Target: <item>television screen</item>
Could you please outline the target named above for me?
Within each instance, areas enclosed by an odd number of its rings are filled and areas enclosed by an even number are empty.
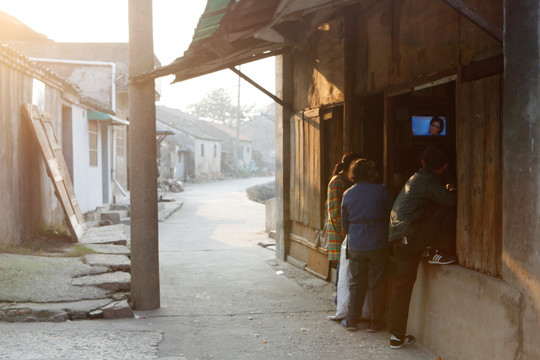
[[[412,134],[415,136],[446,136],[446,117],[442,116],[412,116]]]

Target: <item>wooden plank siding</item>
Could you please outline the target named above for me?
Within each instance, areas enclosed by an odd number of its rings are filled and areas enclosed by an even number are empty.
[[[502,46],[499,42],[444,1],[420,0],[382,0],[360,3],[328,21],[330,30],[315,32],[305,48],[294,50],[291,56],[294,82],[293,105],[298,112],[291,126],[290,191],[291,249],[289,255],[307,264],[315,249],[306,244],[306,249],[300,250],[303,241],[311,245],[316,244],[317,233],[324,224],[324,204],[329,173],[343,151],[356,151],[377,161],[382,179],[396,196],[410,172],[418,169],[417,158],[426,143],[412,139],[410,122],[414,111],[441,113],[448,118],[446,144],[452,153],[455,149],[458,184],[458,198],[457,252],[462,266],[491,275],[501,276],[501,128]],[[503,28],[503,0],[469,0],[469,5],[493,24]],[[338,118],[337,112],[329,116],[330,108],[343,105],[340,126],[333,121]]]
[[[468,268],[496,276],[501,276],[502,268],[502,200],[501,177],[502,170],[501,153],[501,98],[502,76],[499,75],[480,80],[458,84],[456,96],[456,109],[457,113],[456,130],[458,190],[457,227],[457,250],[460,263]]]
[[[295,143],[294,155],[291,159],[293,172],[291,191],[291,198],[295,200],[291,207],[291,219],[319,230],[323,228],[322,207],[324,197],[321,193],[321,143],[319,110],[306,112],[301,116],[295,116],[293,135],[296,140]]]
[[[0,138],[0,164],[3,170],[0,174],[0,222],[3,226],[3,232],[0,238],[0,245],[15,245],[35,236],[45,229],[67,230],[60,204],[56,198],[44,165],[39,155],[39,148],[33,138],[33,132],[28,123],[24,121],[21,105],[32,102],[33,79],[37,79],[45,83],[45,107],[54,117],[53,131],[61,135],[61,109],[64,96],[72,96],[68,89],[63,90],[63,85],[58,77],[39,67],[7,47],[0,47],[0,124],[2,131]]]

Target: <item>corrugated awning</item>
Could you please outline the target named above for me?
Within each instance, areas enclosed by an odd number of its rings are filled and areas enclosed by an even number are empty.
[[[170,64],[135,77],[131,80],[138,82],[173,74],[176,82],[182,81],[257,60],[281,54],[302,43],[325,21],[341,8],[356,3],[372,3],[378,0],[256,0],[208,0],[204,13],[200,18],[191,43],[185,54]]]
[[[110,121],[113,125],[129,125],[129,123],[127,120],[121,119],[113,115],[94,110],[88,110],[88,120],[106,121]]]

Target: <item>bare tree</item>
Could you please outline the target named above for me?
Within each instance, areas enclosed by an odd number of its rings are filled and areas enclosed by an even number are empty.
[[[238,116],[238,109],[228,92],[222,88],[216,88],[211,91],[199,102],[188,106],[187,109],[188,113],[198,118],[224,124],[232,128],[235,126]],[[254,105],[249,106],[243,105],[240,110],[240,122],[243,123],[253,116]]]

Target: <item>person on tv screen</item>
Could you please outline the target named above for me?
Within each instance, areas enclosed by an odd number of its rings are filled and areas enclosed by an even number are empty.
[[[440,118],[436,116],[432,118],[430,122],[429,131],[428,135],[438,136],[439,134],[440,136],[444,129],[444,121]]]

